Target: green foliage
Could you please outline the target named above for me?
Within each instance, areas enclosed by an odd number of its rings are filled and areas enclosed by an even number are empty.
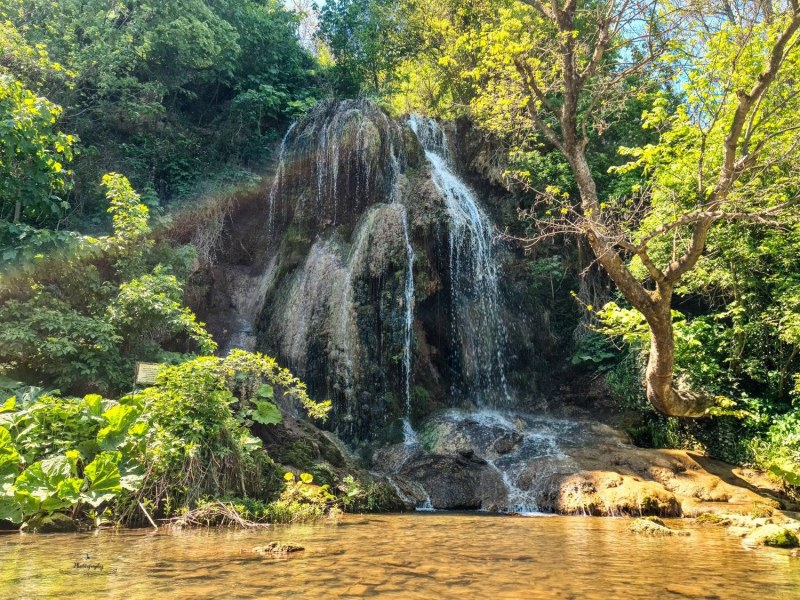
[[[574,365],[588,365],[600,372],[605,372],[617,365],[621,353],[610,338],[595,332],[590,332],[578,341],[570,362]]]
[[[766,468],[773,474],[793,486],[800,487],[800,410],[796,409],[785,414],[775,417],[771,425],[762,439],[758,439],[753,442],[753,449],[757,462]]]
[[[403,506],[388,483],[371,481],[365,484],[350,474],[343,478],[339,488],[343,509],[347,512],[378,512],[402,510]]]
[[[52,394],[11,396],[0,408],[0,517],[18,524],[67,509],[87,517],[110,508],[112,517],[126,522],[139,518],[138,502],[144,503],[159,515],[172,514],[208,495],[215,497],[236,494],[268,496],[272,488],[272,464],[259,442],[235,416],[235,410],[248,400],[234,396],[233,390],[241,390],[242,375],[259,378],[262,397],[271,396],[275,388],[300,402],[311,414],[323,417],[330,404],[312,402],[305,393],[305,386],[284,369],[279,368],[270,357],[238,351],[227,358],[199,357],[161,371],[154,386],[113,401],[92,394],[79,399]],[[318,512],[326,513],[333,499],[326,486],[312,485],[313,477],[303,472],[298,482],[290,481],[275,510],[278,519],[308,521]]]
[[[44,395],[34,399],[11,397],[5,404],[0,417],[0,518],[17,524],[81,505],[88,505],[96,508],[118,498],[122,491],[120,468],[122,453],[102,451],[98,433],[114,425],[107,419],[119,405],[98,396],[87,396],[81,399]],[[103,408],[111,404],[112,408],[104,412]]]
[[[63,389],[72,389],[76,387],[90,388],[96,385],[105,388],[104,382],[116,379],[120,369],[119,346],[121,339],[113,325],[96,316],[84,314],[53,295],[39,289],[32,297],[25,300],[9,300],[0,307],[0,363],[9,371],[24,379],[40,383],[45,382]]]
[[[38,96],[9,75],[0,74],[0,137],[3,141],[3,150],[0,156],[0,219],[38,225],[53,224],[65,213],[68,203],[61,195],[69,189],[71,173],[65,166],[72,160],[75,137],[59,132],[56,128],[56,123],[61,113],[61,108],[45,98]]]
[[[49,251],[46,256],[34,257],[29,267],[0,275],[0,297],[7,299],[0,307],[0,369],[22,379],[76,393],[91,391],[112,392],[120,389],[132,379],[132,360],[173,361],[181,354],[164,352],[165,346],[211,352],[216,349],[215,343],[192,312],[183,305],[183,285],[165,266],[151,264],[156,257],[172,261],[181,251],[155,248],[149,239],[148,210],[125,177],[110,173],[103,180],[114,221],[114,234],[106,237],[73,236],[57,251]],[[31,228],[11,224],[27,250],[31,248]],[[60,246],[51,239],[49,245]],[[13,249],[15,257],[20,247]]]
[[[81,499],[95,508],[113,499],[122,491],[121,477],[118,465],[122,455],[118,452],[104,452],[97,455],[94,460],[85,467],[84,474],[88,481],[88,486]]]
[[[104,174],[102,184],[106,191],[106,195],[109,205],[108,211],[112,216],[114,235],[108,238],[108,243],[107,249],[112,251],[120,257],[118,267],[124,272],[130,272],[138,267],[143,253],[149,244],[147,240],[150,229],[148,222],[149,209],[141,203],[141,199],[124,176],[114,173]]]
[[[299,18],[276,0],[214,1],[180,0],[158,3],[136,0],[111,5],[105,0],[4,0],[0,4],[0,21],[7,21],[6,30],[0,29],[0,40],[13,49],[13,74],[37,93],[65,107],[65,128],[81,135],[82,151],[75,164],[75,203],[83,213],[73,215],[73,222],[101,225],[103,205],[96,184],[103,172],[124,172],[153,204],[191,195],[199,178],[241,176],[251,167],[261,166],[271,153],[278,127],[301,107],[314,102],[316,63],[295,38]]]
[[[328,485],[315,485],[311,474],[302,472],[298,478],[288,471],[285,475],[285,486],[278,500],[266,505],[265,516],[270,523],[309,523],[318,521],[324,517],[335,518],[337,514],[335,497],[329,490]]]
[[[319,29],[317,34],[330,51],[334,62],[329,71],[335,92],[340,96],[353,97],[363,94],[381,95],[391,91],[396,68],[408,50],[402,36],[398,35],[406,23],[401,4],[384,0],[331,0],[324,3],[319,10]]]
[[[160,265],[151,274],[142,276],[123,283],[119,289],[119,293],[107,309],[107,320],[126,341],[127,352],[145,360],[158,358],[163,343],[178,334],[184,334],[195,343],[201,352],[210,353],[216,350],[216,344],[204,328],[203,324],[197,321],[193,312],[182,304],[183,287],[176,277],[167,273]]]
[[[266,456],[260,448],[260,441],[252,436],[236,415],[248,401],[244,396],[236,397],[232,391],[241,389],[242,380],[251,377],[259,379],[261,383],[280,388],[283,394],[300,402],[311,416],[324,417],[331,403],[317,403],[308,398],[304,385],[286,370],[279,368],[272,357],[236,350],[227,357],[200,357],[163,369],[158,375],[156,385],[130,397],[128,401],[140,404],[144,415],[150,415],[156,427],[147,434],[140,456],[147,475],[143,483],[143,495],[157,508],[168,512],[174,507],[189,504],[205,494],[260,494],[267,484],[264,472]]]

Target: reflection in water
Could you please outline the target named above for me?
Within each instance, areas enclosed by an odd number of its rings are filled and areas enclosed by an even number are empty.
[[[546,598],[800,598],[800,559],[778,549],[747,550],[722,529],[691,527],[691,537],[643,538],[627,532],[628,520],[572,517],[523,518],[440,514],[346,516],[339,526],[296,526],[257,532],[238,532],[197,530],[169,533],[144,530],[73,535],[0,535],[0,587],[5,598],[124,598],[129,599],[378,597],[385,598],[490,598],[495,599]],[[280,560],[242,551],[273,540],[305,546],[306,551]],[[76,569],[76,563],[102,565],[102,569]],[[687,522],[675,521],[673,527],[689,527]]]

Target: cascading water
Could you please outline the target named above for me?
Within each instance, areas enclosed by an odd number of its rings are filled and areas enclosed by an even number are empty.
[[[468,400],[480,406],[508,406],[511,401],[505,374],[506,332],[500,313],[498,269],[493,250],[493,229],[490,220],[480,207],[473,191],[458,177],[450,166],[448,141],[445,133],[434,120],[415,115],[408,118],[408,124],[423,146],[431,171],[434,184],[444,198],[449,218],[449,249],[451,296],[453,308],[452,329],[461,352],[461,372],[465,384],[462,392]],[[458,385],[453,385],[453,396],[458,394]]]
[[[451,299],[453,311],[451,325],[457,348],[461,349],[461,373],[465,384],[459,391],[457,383],[452,392],[454,397],[460,392],[481,409],[464,414],[452,411],[443,417],[449,424],[463,430],[476,432],[475,454],[498,475],[505,489],[504,510],[523,513],[534,513],[538,511],[535,486],[520,484],[526,466],[531,458],[561,457],[557,436],[565,431],[565,425],[551,421],[544,424],[538,421],[533,428],[521,417],[497,412],[486,408],[510,407],[511,400],[506,379],[505,355],[507,351],[507,336],[500,310],[498,268],[493,249],[493,229],[489,218],[479,205],[476,195],[454,171],[451,165],[449,144],[446,134],[436,121],[415,115],[408,118],[408,124],[423,146],[434,184],[444,199],[449,219],[449,271]],[[481,446],[481,442],[493,447],[496,439],[513,439],[513,449],[502,453]],[[406,432],[406,446],[413,446],[417,437]],[[426,491],[426,507],[431,505]]]
[[[275,210],[275,206],[281,191],[281,187],[286,176],[286,151],[287,141],[290,137],[298,122],[294,121],[288,128],[281,142],[279,151],[278,162],[275,175],[270,189],[269,196],[268,216],[267,220],[268,232],[272,232]]]
[[[315,234],[340,226],[351,228],[366,208],[390,195],[394,184],[393,161],[390,150],[400,130],[377,106],[365,100],[349,100],[341,102],[320,102],[307,116],[291,126],[284,137],[279,153],[279,162],[269,200],[269,233],[280,236],[290,224],[306,233]]]
[[[536,304],[525,304],[522,279],[512,280],[501,303],[498,264],[522,264],[511,252],[495,253],[491,223],[474,191],[456,174],[446,133],[435,121],[412,116],[406,129],[368,101],[321,102],[287,131],[280,145],[276,175],[268,195],[250,199],[231,220],[236,230],[227,229],[230,257],[212,274],[211,295],[225,317],[218,320],[223,347],[252,347],[275,356],[308,384],[309,395],[319,400],[330,398],[334,407],[326,424],[345,441],[372,453],[372,465],[405,501],[423,509],[481,509],[491,511],[535,512],[539,508],[557,511],[564,501],[590,507],[596,496],[585,483],[595,468],[595,449],[610,455],[629,441],[601,424],[575,418],[557,419],[512,410],[505,373],[532,365],[540,320],[535,319]],[[532,369],[515,378],[515,393],[525,399],[523,379],[534,381]],[[508,354],[504,313],[508,314],[514,354]],[[521,308],[519,319],[501,309],[506,300]],[[263,228],[253,210],[267,212]],[[525,269],[507,268],[510,278]],[[378,440],[396,442],[372,446]]]
[[[411,409],[412,348],[413,336],[414,306],[414,290],[413,267],[415,255],[409,237],[407,214],[404,206],[401,213],[404,242],[406,246],[406,253],[407,259],[404,294],[405,325],[403,353],[404,383],[406,419],[410,419]]]

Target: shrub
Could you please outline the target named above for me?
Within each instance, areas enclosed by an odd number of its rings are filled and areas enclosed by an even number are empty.
[[[92,395],[81,398],[64,398],[56,394],[20,393],[0,404],[0,518],[17,524],[68,509],[78,516],[103,515],[108,507],[117,519],[131,524],[142,519],[140,503],[158,515],[171,515],[205,497],[233,495],[270,497],[276,489],[276,468],[257,440],[242,423],[251,401],[233,394],[247,381],[259,380],[260,386],[278,387],[283,394],[300,402],[312,416],[324,418],[331,404],[313,402],[306,394],[304,385],[269,357],[237,350],[226,358],[203,356],[161,370],[155,385],[115,401]],[[288,485],[273,511],[278,519],[297,513],[291,520],[310,520],[332,497],[325,486],[311,486],[311,476],[304,474],[299,483]]]

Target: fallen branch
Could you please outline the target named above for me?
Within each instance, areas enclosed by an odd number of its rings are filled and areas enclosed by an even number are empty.
[[[142,502],[137,500],[138,505],[154,529],[158,530],[158,525],[156,524],[151,516],[142,503]]]
[[[233,506],[220,501],[216,501],[198,507],[188,511],[182,515],[165,520],[169,526],[178,527],[237,527],[245,529],[266,528],[270,524],[244,519]]]

